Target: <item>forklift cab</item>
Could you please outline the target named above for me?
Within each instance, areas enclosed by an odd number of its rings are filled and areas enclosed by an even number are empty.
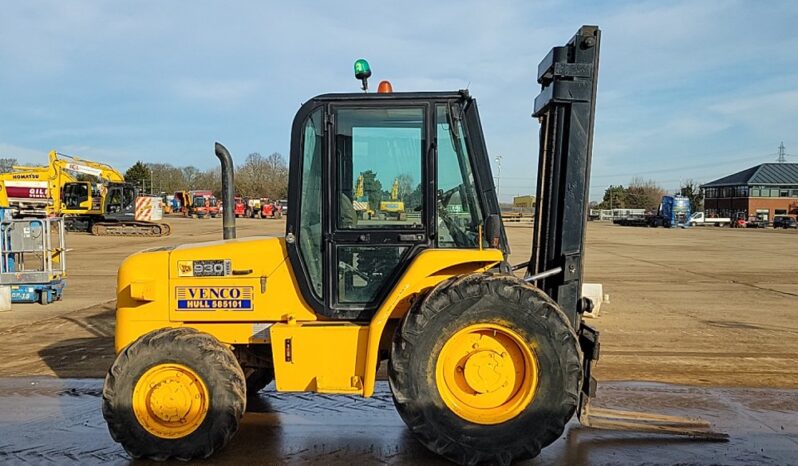
[[[491,244],[486,236],[485,221],[492,216],[498,222],[499,210],[475,100],[466,91],[448,92],[354,94],[329,94],[316,97],[304,104],[295,117],[292,129],[290,171],[302,176],[291,176],[289,183],[289,204],[286,236],[289,256],[304,298],[318,314],[335,319],[368,320],[415,256],[426,248],[482,248],[494,244],[506,253],[507,249],[503,233]],[[386,201],[397,203],[402,211],[390,218],[367,213],[377,212]]]

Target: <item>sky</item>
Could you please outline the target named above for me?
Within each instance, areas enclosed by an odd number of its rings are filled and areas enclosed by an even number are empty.
[[[251,152],[288,154],[291,120],[302,102],[319,93],[358,91],[351,67],[356,58],[368,58],[374,73],[371,85],[388,78],[396,91],[468,89],[477,100],[491,158],[501,155],[500,200],[535,191],[538,124],[530,116],[539,87],[535,81],[537,64],[553,46],[564,44],[582,24],[596,24],[603,30],[590,199],[600,199],[608,184],[627,184],[634,176],[654,180],[670,191],[689,178],[703,183],[763,162],[773,162],[781,140],[790,154],[798,151],[798,1],[670,1],[414,1],[393,2],[143,1],[43,1],[5,3],[0,21],[0,157],[15,157],[22,163],[44,163],[49,149],[111,164],[124,170],[138,160],[213,168],[213,141],[222,141],[239,161]]]

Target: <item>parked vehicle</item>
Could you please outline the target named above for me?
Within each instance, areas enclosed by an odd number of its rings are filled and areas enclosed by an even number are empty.
[[[778,216],[774,218],[773,224],[773,228],[796,229],[798,229],[798,223],[795,218],[788,216]]]
[[[662,226],[668,228],[689,226],[690,214],[691,209],[689,199],[686,197],[678,195],[667,195],[662,198],[657,214],[649,217],[649,226],[654,227]]]
[[[703,226],[707,225],[722,226],[731,225],[731,219],[718,217],[706,216],[704,212],[694,212],[690,217],[688,222],[689,226]]]
[[[746,224],[746,228],[766,228],[770,225],[766,218],[756,217],[749,217],[749,218]]]
[[[192,204],[189,210],[192,218],[208,218],[210,217],[215,218],[219,216],[220,212],[220,208],[216,197],[212,195],[202,194],[195,194],[193,197]]]
[[[279,219],[283,217],[282,208],[279,204],[264,198],[261,202],[262,210],[261,208],[260,214],[261,218],[270,218]]]
[[[247,200],[241,197],[234,197],[234,215],[237,217],[242,217],[246,215],[247,211]]]

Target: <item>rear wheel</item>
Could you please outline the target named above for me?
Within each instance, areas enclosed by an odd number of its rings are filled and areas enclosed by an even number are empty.
[[[232,352],[212,336],[189,328],[167,328],[148,333],[124,349],[117,357],[106,377],[103,392],[103,413],[113,439],[121,444],[133,458],[148,458],[156,460],[206,458],[225,445],[236,432],[246,404],[244,375]]]
[[[503,464],[536,456],[541,449],[558,438],[577,406],[581,382],[581,354],[576,336],[567,319],[554,302],[537,289],[512,276],[475,274],[442,284],[413,306],[395,335],[389,369],[389,378],[398,412],[418,439],[431,450],[457,463],[472,464],[483,462]]]

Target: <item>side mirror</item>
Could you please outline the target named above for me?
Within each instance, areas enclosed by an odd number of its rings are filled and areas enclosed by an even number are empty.
[[[500,248],[502,225],[500,216],[497,214],[490,214],[485,221],[485,234],[489,247],[496,248]]]

